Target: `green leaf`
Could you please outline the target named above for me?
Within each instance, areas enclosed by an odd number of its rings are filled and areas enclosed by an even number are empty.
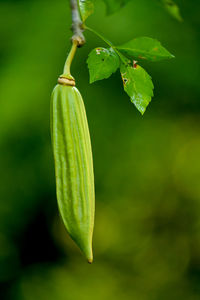
[[[87,61],[89,70],[90,78],[90,83],[110,77],[112,73],[114,73],[119,67],[120,61],[118,56],[114,51],[112,48],[106,49],[108,48],[103,48],[99,48],[93,49],[90,53]]]
[[[134,66],[133,66],[122,64],[120,68],[122,78],[124,87],[124,89],[131,99],[131,101],[136,107],[140,112],[143,115],[146,109],[146,108],[151,100],[151,98],[153,95],[153,89],[154,87],[151,78],[148,74],[143,68],[138,65],[134,64]]]
[[[160,42],[154,39],[147,37],[140,37],[132,40],[120,46],[115,47],[120,50],[123,54],[127,55],[132,58],[137,59],[146,59],[152,61],[159,61],[165,59],[173,58],[174,56],[161,45]]]
[[[94,7],[93,0],[78,0],[79,7],[83,23],[84,21],[85,23],[85,21],[94,11]]]
[[[180,10],[176,3],[172,0],[160,0],[164,6],[166,10],[167,10],[169,14],[179,21],[182,21],[182,16],[181,18]]]
[[[114,13],[120,9],[127,4],[130,0],[104,0],[104,1],[106,5],[107,13],[108,15]]]

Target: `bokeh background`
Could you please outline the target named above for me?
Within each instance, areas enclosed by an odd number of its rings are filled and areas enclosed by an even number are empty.
[[[136,300],[200,300],[200,106],[199,61],[200,47],[200,0],[177,0],[184,20],[181,24],[171,17],[155,0],[134,0],[113,16],[106,16],[105,4],[97,0],[95,14],[89,18],[87,24],[102,33],[117,45],[139,36],[149,36],[158,39],[177,58],[164,62],[142,64],[151,75],[155,86],[155,96],[145,114],[141,116],[124,92],[119,72],[108,79],[90,85],[86,61],[91,48],[106,45],[91,33],[86,31],[87,44],[77,52],[72,69],[79,89],[85,102],[93,147],[96,191],[96,216],[94,236],[94,264],[88,265],[76,246],[68,236],[58,215],[55,191],[54,171],[49,129],[49,112],[51,92],[62,69],[70,44],[70,29],[71,19],[68,1],[14,0],[0,0],[0,209],[0,299],[25,300],[93,300],[129,299]]]

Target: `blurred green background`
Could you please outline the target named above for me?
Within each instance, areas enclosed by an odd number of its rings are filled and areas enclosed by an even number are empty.
[[[105,4],[101,1],[96,1],[95,14],[88,19],[88,25],[103,33],[116,44],[124,43],[134,37],[145,36],[156,38],[177,58],[166,62],[142,64],[152,76],[155,87],[155,96],[145,114],[141,116],[124,92],[119,72],[108,79],[90,85],[86,61],[89,52],[92,48],[106,45],[90,32],[86,32],[87,44],[77,52],[72,71],[85,102],[93,147],[96,191],[96,216],[94,236],[94,264],[88,265],[76,246],[68,236],[58,215],[55,191],[54,171],[49,129],[49,117],[50,95],[58,77],[61,73],[70,44],[70,31],[71,19],[68,1],[10,0],[0,0],[0,7],[0,162],[0,299],[33,300],[115,299],[150,300],[200,300],[200,107],[199,61],[200,45],[200,1],[177,0],[184,20],[181,24],[169,16],[155,0],[133,0],[119,12],[111,16],[105,16]]]

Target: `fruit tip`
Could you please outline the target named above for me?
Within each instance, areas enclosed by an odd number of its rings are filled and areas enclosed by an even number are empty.
[[[93,258],[90,258],[87,260],[89,264],[92,264],[93,260]]]

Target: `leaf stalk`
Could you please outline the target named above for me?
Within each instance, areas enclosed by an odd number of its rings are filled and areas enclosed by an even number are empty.
[[[127,64],[128,62],[127,58],[120,53],[116,48],[108,39],[104,37],[99,33],[93,29],[87,26],[84,27],[84,28],[89,31],[93,33],[101,39],[110,47],[117,53],[121,60],[124,64]]]

